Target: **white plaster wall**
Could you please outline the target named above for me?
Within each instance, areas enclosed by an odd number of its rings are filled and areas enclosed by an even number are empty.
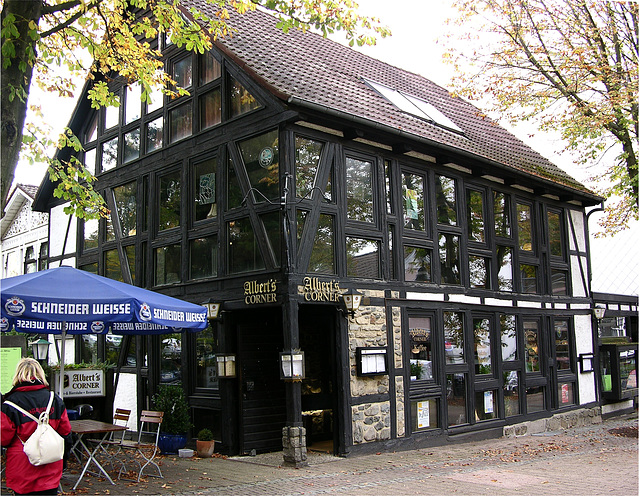
[[[578,315],[574,316],[574,324],[576,343],[576,356],[586,353],[593,353],[592,332],[592,323],[591,314],[586,315]],[[584,373],[580,373],[578,363],[578,388],[580,403],[585,404],[596,401],[596,385],[594,372]]]
[[[118,382],[113,404],[114,412],[116,408],[128,409],[131,410],[128,426],[129,430],[136,431],[138,423],[137,418],[137,375],[130,373],[121,373]],[[115,374],[114,376],[114,383],[115,381]]]
[[[586,297],[585,280],[587,276],[586,258],[572,255],[570,258],[570,275],[572,282],[573,297]],[[582,263],[582,270],[579,268]]]
[[[51,209],[49,227],[50,225],[49,249],[50,257],[57,257],[63,255],[63,246],[65,242],[65,236],[67,236],[67,229],[70,217],[63,211],[65,204]],[[76,251],[77,227],[77,220],[72,217],[65,249],[65,253],[72,253]],[[64,265],[70,265],[66,263]]]
[[[584,224],[585,218],[582,211],[572,210],[568,212],[572,223],[575,230],[575,234],[577,242],[577,247],[572,233],[569,233],[569,245],[572,250],[577,250],[581,252],[586,252],[586,247],[585,226]]]

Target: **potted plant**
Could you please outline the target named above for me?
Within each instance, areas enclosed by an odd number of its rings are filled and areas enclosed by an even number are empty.
[[[212,457],[214,450],[215,442],[213,438],[213,434],[210,429],[204,428],[199,431],[197,435],[196,448],[197,453],[199,457],[204,458]]]
[[[186,447],[187,437],[187,433],[192,426],[187,401],[183,390],[180,385],[160,385],[157,393],[151,398],[155,409],[164,413],[158,445],[163,454],[175,454],[180,449]]]

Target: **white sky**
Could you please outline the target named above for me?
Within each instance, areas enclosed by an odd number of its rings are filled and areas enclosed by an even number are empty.
[[[452,28],[446,24],[446,19],[456,14],[449,0],[359,0],[361,14],[379,17],[392,31],[392,37],[378,40],[377,46],[359,48],[363,53],[393,65],[421,75],[444,87],[449,87],[449,82],[454,75],[452,66],[445,64],[442,59],[443,45],[437,42]],[[638,294],[639,286],[637,248],[640,243],[640,230],[635,227],[632,231],[613,239],[601,240],[592,240],[593,262],[599,264],[600,270],[594,270],[594,291]],[[538,132],[529,125],[514,128],[505,123],[500,123],[526,143],[580,181],[585,182],[585,171],[573,165],[572,159],[567,153],[563,153],[564,147],[560,140],[550,135]],[[76,103],[74,99],[60,99],[50,94],[45,95],[35,90],[30,97],[30,103],[41,102],[46,116],[55,116],[55,120],[49,123],[54,126],[54,133],[58,133],[67,125]],[[39,185],[47,168],[20,164],[16,172],[16,182]],[[590,221],[590,231],[595,232],[597,228],[595,219]],[[633,263],[629,266],[619,263],[626,260]],[[342,34],[331,38],[342,41]]]

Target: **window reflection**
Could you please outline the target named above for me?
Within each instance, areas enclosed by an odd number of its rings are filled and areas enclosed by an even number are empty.
[[[178,88],[189,88],[192,84],[192,62],[191,55],[185,58],[176,62],[173,67],[173,72],[172,76],[175,81]]]
[[[506,417],[513,416],[520,414],[519,387],[519,373],[516,371],[503,371],[503,387],[504,399],[505,415]]]
[[[490,259],[484,257],[469,255],[469,270],[470,284],[471,288],[479,288],[490,289]]]
[[[318,226],[315,235],[308,271],[309,272],[321,274],[335,274],[334,230],[333,215],[321,214],[319,218]]]
[[[551,255],[561,257],[563,256],[562,243],[560,219],[559,213],[555,212],[548,212],[548,221],[549,243],[549,248]]]
[[[192,121],[193,123],[192,106],[190,102],[173,109],[169,112],[169,142],[173,143],[191,135],[193,131]]]
[[[443,176],[436,176],[436,191],[437,213],[438,223],[454,226],[457,224],[456,188],[454,179]]]
[[[197,363],[196,374],[196,386],[206,388],[218,388],[219,384],[219,380],[217,374],[216,363],[216,359],[215,355],[218,350],[218,345],[213,328],[209,326],[204,330],[197,333],[196,340],[196,359]]]
[[[181,177],[180,170],[160,177],[159,182],[159,218],[158,229],[162,230],[174,228],[180,225],[181,187]]]
[[[517,346],[516,319],[514,315],[500,314],[501,343],[502,359],[504,361],[513,361],[518,359]]]
[[[425,230],[424,206],[425,204],[424,193],[424,179],[422,176],[410,174],[402,174],[403,201],[403,208],[404,226],[409,229],[418,230]]]
[[[378,241],[352,237],[346,237],[347,255],[347,275],[352,277],[381,279],[380,254],[380,242]]]
[[[221,92],[220,87],[207,93],[200,98],[200,128],[203,130],[221,123],[222,119]]]
[[[522,292],[525,293],[534,294],[538,293],[537,274],[537,266],[526,264],[521,264],[520,269]]]
[[[445,360],[446,364],[460,364],[465,362],[464,357],[464,337],[462,316],[460,313],[448,312],[444,312],[444,328],[445,350]]]
[[[180,282],[182,280],[181,273],[181,251],[180,244],[167,245],[169,246],[160,247],[155,250],[155,285],[161,285]]]
[[[531,205],[523,204],[517,203],[518,229],[519,249],[530,252],[533,251],[533,231],[532,224]]]
[[[540,372],[540,367],[539,356],[540,352],[539,347],[539,338],[538,321],[524,321],[525,349],[525,356],[526,372]]]
[[[265,198],[271,200],[280,198],[279,175],[279,149],[278,130],[272,131],[239,143],[240,150],[245,167],[251,186],[256,189],[259,193],[253,193],[254,202],[264,202]]]
[[[297,197],[302,198],[308,195],[314,186],[323,144],[320,142],[298,136],[296,136],[296,167],[295,171],[296,185],[296,193]]]
[[[467,401],[466,382],[466,374],[462,373],[447,374],[446,378],[447,384],[447,414],[448,426],[454,426],[467,423],[466,405]]]
[[[127,86],[125,93],[125,124],[128,124],[141,117],[141,86],[137,84],[129,86]]]
[[[164,121],[163,117],[160,117],[146,124],[147,133],[146,131],[147,141],[147,154],[163,147],[163,127]]]
[[[442,284],[453,284],[457,285],[461,284],[460,271],[459,236],[448,234],[441,234],[439,238],[439,253],[440,259],[441,281]]]
[[[237,117],[259,107],[260,106],[255,97],[248,92],[245,87],[233,78],[230,78],[230,110],[229,114],[231,118]]]
[[[229,269],[231,273],[239,273],[256,270],[264,269],[264,262],[258,246],[254,232],[250,220],[247,218],[228,222],[228,239]]]
[[[368,222],[374,221],[373,174],[373,165],[370,161],[347,157],[346,160],[346,180],[347,202],[347,218],[352,220]]]
[[[411,380],[429,380],[433,379],[433,359],[431,335],[431,318],[427,317],[420,318],[416,317],[409,317],[410,365],[411,372],[410,376]]]
[[[221,64],[216,60],[211,52],[208,52],[199,56],[200,70],[200,85],[204,85],[221,77]]]
[[[474,344],[474,355],[475,373],[479,375],[492,374],[491,351],[491,333],[490,320],[486,318],[477,318],[473,320]]]
[[[99,219],[90,219],[84,221],[84,237],[83,250],[88,250],[93,249],[98,247],[98,243]]]
[[[498,290],[503,291],[513,291],[513,281],[512,258],[512,248],[501,246],[497,246],[496,249],[498,268]]]
[[[121,237],[135,236],[136,232],[137,198],[137,183],[134,181],[127,184],[114,188],[115,203],[121,230]]]
[[[468,236],[470,240],[478,242],[485,242],[484,202],[484,195],[482,192],[473,190],[467,190],[467,210]]]
[[[496,236],[511,237],[511,226],[510,203],[510,197],[504,193],[498,192],[494,192],[494,223]]]
[[[212,158],[208,160],[197,164],[193,167],[193,190],[195,194],[194,203],[194,209],[195,221],[210,219],[217,216],[216,182],[217,174],[217,158]]]
[[[217,235],[195,239],[190,241],[190,279],[196,279],[217,276],[218,256],[218,250]]]
[[[118,138],[116,137],[102,144],[102,152],[101,171],[104,172],[109,170],[115,168],[117,164],[118,142]]]
[[[571,370],[569,335],[569,326],[568,321],[564,320],[554,322],[555,338],[555,348],[556,362],[558,370]]]
[[[431,250],[425,248],[405,246],[404,251],[404,267],[405,281],[431,282]]]
[[[182,337],[180,333],[162,335],[161,346],[161,358],[160,367],[161,371],[160,382],[164,384],[181,384],[182,380],[181,372],[182,372],[181,362],[182,354]]]

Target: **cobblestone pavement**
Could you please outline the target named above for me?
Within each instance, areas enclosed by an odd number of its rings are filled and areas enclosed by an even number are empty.
[[[164,479],[146,477],[139,483],[118,481],[112,486],[103,478],[87,475],[76,492],[70,491],[78,475],[72,473],[62,478],[65,495],[427,495],[638,495],[638,413],[612,418],[598,425],[536,435],[461,443],[415,450],[341,458],[310,453],[308,467],[300,469],[281,467],[282,453],[259,455],[255,457],[198,459],[163,456],[161,462]]]

